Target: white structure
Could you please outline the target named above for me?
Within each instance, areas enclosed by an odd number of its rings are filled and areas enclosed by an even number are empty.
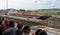
[[[18,13],[16,10],[10,10],[8,13],[8,15]]]

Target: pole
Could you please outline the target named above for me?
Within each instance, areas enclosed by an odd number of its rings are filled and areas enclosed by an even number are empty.
[[[37,0],[35,0],[35,8],[37,14]]]
[[[37,1],[35,0],[35,11],[37,7]]]
[[[6,0],[6,9],[8,9],[8,0]]]
[[[6,16],[8,12],[8,0],[6,0],[6,10],[7,10],[5,14]]]

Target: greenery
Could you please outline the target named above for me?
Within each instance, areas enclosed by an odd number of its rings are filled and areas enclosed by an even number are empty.
[[[41,15],[42,14],[46,14],[46,13],[50,15],[60,15],[60,9],[42,9],[38,10],[28,10],[22,11],[28,13],[37,14]],[[21,10],[20,12],[22,12]]]
[[[2,9],[1,11],[0,9],[0,13],[5,14],[6,14],[11,10],[15,10],[19,13],[24,13],[22,12],[27,13],[37,14],[41,15],[42,14],[46,14],[46,13],[50,15],[60,15],[60,9],[43,9],[35,10],[31,10],[19,9],[20,10],[14,9],[5,9],[7,10]]]

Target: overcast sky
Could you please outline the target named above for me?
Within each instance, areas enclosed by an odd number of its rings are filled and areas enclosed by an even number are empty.
[[[8,8],[14,8],[14,9],[35,9],[36,8],[36,9],[49,9],[49,8],[60,8],[60,0],[36,0],[38,2],[35,4],[35,0],[8,0]],[[6,9],[6,0],[0,0],[0,9]],[[36,6],[35,6],[36,5]]]

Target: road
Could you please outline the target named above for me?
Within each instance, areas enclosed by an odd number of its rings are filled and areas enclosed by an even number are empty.
[[[45,27],[45,29],[43,26],[43,29],[40,25],[40,29],[42,29],[46,31],[48,35],[60,35],[60,29],[57,29],[49,27]],[[33,26],[34,29],[33,30],[35,29],[39,29],[39,26]]]
[[[50,28],[52,27],[41,26],[37,25],[39,26],[31,26],[31,31],[32,29],[31,33],[35,32],[33,33],[35,33],[37,29],[42,29],[46,31],[48,35],[60,35],[60,29]],[[17,23],[15,23],[15,28],[17,25]]]

